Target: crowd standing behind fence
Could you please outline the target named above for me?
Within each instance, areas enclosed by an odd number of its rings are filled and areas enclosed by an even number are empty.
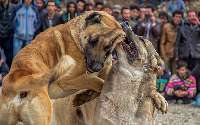
[[[184,61],[188,66],[188,72],[197,80],[196,84],[197,88],[197,95],[200,91],[200,10],[200,0],[132,0],[128,7],[120,4],[113,4],[113,0],[46,0],[0,0],[0,47],[1,53],[5,52],[5,59],[3,58],[0,62],[0,67],[11,66],[12,58],[16,55],[18,51],[31,42],[37,34],[45,30],[50,27],[67,22],[75,17],[80,15],[86,11],[94,10],[99,11],[104,11],[111,15],[120,22],[127,21],[137,35],[143,36],[151,41],[155,48],[161,56],[165,63],[163,67],[163,73],[158,78],[158,89],[161,93],[166,94],[165,88],[167,85],[171,74],[176,74],[177,70],[176,66],[178,61]],[[8,67],[7,70],[0,70],[0,81],[8,71]],[[187,82],[186,86],[190,86],[191,82]],[[191,94],[186,91],[186,95]],[[193,96],[191,97],[195,97],[196,91]]]

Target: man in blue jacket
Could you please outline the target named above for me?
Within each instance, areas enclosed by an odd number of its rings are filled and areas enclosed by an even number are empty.
[[[29,44],[36,34],[40,27],[41,22],[40,19],[38,10],[34,7],[32,3],[33,3],[32,0],[24,0],[22,5],[17,9],[15,17],[13,22],[14,28],[14,32],[13,49],[13,55],[15,56],[19,50],[28,44]]]

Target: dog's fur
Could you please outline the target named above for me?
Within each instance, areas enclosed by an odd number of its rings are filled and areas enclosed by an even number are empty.
[[[135,36],[133,39],[139,52],[139,57],[135,58],[135,59],[131,64],[127,57],[127,53],[122,45],[117,46],[116,49],[118,56],[118,62],[115,64],[113,66],[107,80],[106,80],[99,99],[97,102],[96,112],[94,125],[155,125],[155,116],[154,111],[156,106],[153,104],[158,104],[156,107],[165,113],[167,110],[168,105],[164,98],[156,91],[156,81],[157,69],[162,61],[156,52],[150,41]],[[152,67],[143,67],[148,64]]]
[[[90,47],[89,41],[98,37],[100,42],[98,44],[104,48],[109,44],[112,49],[119,42],[123,40],[125,34],[117,21],[109,15],[103,12],[88,12],[64,24],[51,28],[40,34],[27,46],[20,51],[14,59],[9,73],[3,81],[2,93],[0,97],[0,123],[4,125],[24,124],[25,125],[49,125],[52,117],[52,106],[50,98],[55,98],[53,99],[64,97],[83,89],[90,89],[98,92],[101,90],[106,74],[109,70],[112,63],[106,55],[107,50],[101,55],[105,58],[102,60],[98,60],[99,57],[93,53],[100,53],[101,49],[97,49],[91,54],[87,52],[87,47]],[[90,72],[99,70],[98,75],[95,73],[87,73],[89,69]],[[91,68],[91,61],[96,66]],[[107,62],[105,66],[103,62]]]
[[[118,60],[116,64],[113,65],[111,70],[104,84],[104,86],[99,97],[94,100],[84,104],[79,107],[72,107],[75,95],[71,96],[69,98],[61,99],[60,102],[57,102],[57,108],[61,108],[59,113],[58,111],[55,117],[61,123],[58,125],[141,125],[151,125],[155,124],[155,117],[154,113],[156,107],[164,113],[168,112],[167,111],[168,105],[166,101],[156,90],[156,76],[158,72],[160,67],[163,63],[160,57],[152,45],[150,41],[137,36],[130,32],[126,35],[132,40],[132,44],[128,45],[123,42],[123,44],[118,44],[116,48],[116,52],[118,56]],[[131,56],[129,52],[127,52],[126,46],[131,47],[129,46],[134,44],[135,48],[137,51],[135,58],[128,58]],[[66,111],[60,111],[64,109]]]

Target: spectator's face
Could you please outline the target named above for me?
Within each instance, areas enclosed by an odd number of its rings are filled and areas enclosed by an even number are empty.
[[[120,12],[118,12],[114,11],[112,15],[116,18],[114,19],[118,19],[120,15]]]
[[[181,76],[184,76],[187,72],[187,68],[185,67],[179,67],[181,68],[177,69],[177,73]]]
[[[103,7],[103,5],[99,4],[96,6],[96,11],[102,11]]]
[[[145,15],[150,16],[154,15],[153,14],[152,8],[146,8],[145,11]]]
[[[175,14],[173,18],[173,22],[175,25],[179,25],[180,24],[182,19],[182,15],[180,14]]]
[[[39,8],[37,9],[42,9],[44,5],[44,4],[43,0],[36,0],[35,2],[37,7]]]
[[[122,17],[127,20],[129,20],[131,15],[130,12],[130,10],[128,9],[124,9],[122,12]]]
[[[75,4],[69,4],[69,6],[68,11],[72,13],[74,13],[76,9]]]
[[[187,16],[189,23],[193,24],[197,24],[198,18],[195,12],[192,11],[188,13],[188,18]]]
[[[24,0],[24,4],[29,5],[31,4],[32,0]]]
[[[55,2],[48,2],[48,7],[47,8],[49,13],[54,13],[56,11],[56,7]]]
[[[131,12],[131,17],[138,17],[139,15],[139,11],[136,9],[132,9]]]
[[[86,6],[86,11],[90,11],[93,10],[93,5],[89,4],[91,5]]]
[[[7,1],[8,0],[0,0],[0,4],[5,4]]]
[[[108,13],[108,14],[112,15],[112,9],[110,8],[105,8],[102,10]]]
[[[168,22],[168,21],[166,16],[161,16],[160,19],[161,24],[164,24]]]
[[[84,3],[80,1],[77,3],[77,9],[81,12],[83,12],[84,11],[85,3]]]

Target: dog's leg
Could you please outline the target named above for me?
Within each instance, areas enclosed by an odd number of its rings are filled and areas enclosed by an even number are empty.
[[[138,109],[136,113],[136,118],[138,118],[138,124],[143,125],[155,125],[155,118],[154,114],[155,108],[153,104],[152,99],[150,97],[146,97],[140,104]]]
[[[42,91],[40,91],[32,93],[30,93],[30,97],[27,97],[27,102],[26,102],[20,106],[19,111],[20,120],[23,124],[24,125],[50,125],[51,123],[52,108],[51,101],[46,90]],[[31,96],[31,95],[37,95],[32,97]],[[26,98],[23,100],[26,101]]]
[[[164,97],[159,93],[157,92],[156,87],[156,74],[148,73],[147,74],[147,78],[149,85],[148,83],[149,91],[149,95],[152,99],[157,109],[164,113],[166,113],[168,109],[168,104]]]
[[[145,46],[147,50],[148,54],[148,59],[151,61],[149,61],[151,66],[154,68],[154,72],[151,72],[146,74],[148,83],[149,83],[149,87],[150,93],[149,91],[150,96],[153,100],[157,108],[158,109],[162,111],[164,113],[166,113],[167,112],[168,104],[164,97],[159,93],[157,92],[156,87],[156,81],[157,77],[156,77],[160,69],[161,68],[159,67],[164,65],[164,63],[157,52],[156,51],[151,42],[147,40],[145,40]]]
[[[51,84],[49,87],[49,92],[50,98],[59,98],[67,96],[73,93],[83,89],[88,89],[93,90],[99,92],[101,89],[104,82],[105,81],[96,76],[84,74],[82,75],[80,75],[80,76],[73,79],[70,78],[70,76],[64,76]]]

